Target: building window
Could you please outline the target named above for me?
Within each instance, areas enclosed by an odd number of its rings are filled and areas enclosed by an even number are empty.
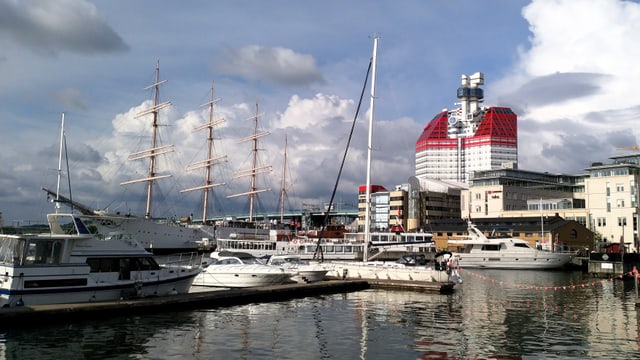
[[[616,184],[616,188],[617,192],[624,192],[624,184]]]
[[[616,204],[617,207],[619,208],[623,208],[624,206],[624,200],[622,199],[617,199]]]
[[[598,217],[600,218],[597,218],[597,225],[598,227],[602,227],[606,226],[606,218],[602,217]]]

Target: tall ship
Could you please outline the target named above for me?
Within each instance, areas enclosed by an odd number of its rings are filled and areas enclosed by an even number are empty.
[[[157,181],[171,177],[170,174],[161,173],[158,168],[157,161],[159,157],[174,151],[174,145],[160,145],[158,129],[161,125],[159,119],[160,111],[170,106],[171,102],[160,102],[160,86],[167,81],[160,79],[159,61],[156,65],[154,83],[145,88],[145,90],[153,89],[153,106],[137,114],[136,117],[151,117],[152,132],[150,148],[130,154],[129,160],[134,161],[144,160],[148,161],[148,172],[146,177],[124,182],[120,185],[126,185],[142,183],[146,183],[146,207],[144,216],[113,214],[102,211],[94,211],[85,207],[75,206],[83,212],[82,217],[89,228],[94,228],[99,234],[108,234],[115,231],[130,234],[135,237],[144,248],[156,254],[164,254],[193,251],[197,251],[208,244],[215,235],[213,226],[191,226],[189,219],[177,220],[164,218],[154,218],[152,214],[152,207],[154,196],[154,187]]]
[[[150,148],[130,155],[129,160],[149,160],[147,177],[124,182],[120,185],[146,183],[147,192],[145,216],[124,215],[93,211],[83,206],[83,218],[90,227],[95,227],[98,233],[106,234],[115,231],[131,234],[148,250],[156,254],[166,254],[193,251],[207,251],[215,249],[217,238],[227,238],[237,236],[269,236],[268,226],[254,221],[254,208],[257,194],[268,189],[258,189],[256,185],[256,174],[271,170],[271,167],[257,167],[257,140],[268,132],[257,132],[258,109],[256,104],[256,115],[249,119],[255,119],[253,135],[239,141],[252,141],[254,154],[251,168],[237,173],[235,177],[250,176],[250,188],[248,192],[229,196],[228,198],[245,195],[249,197],[250,205],[249,221],[239,221],[228,219],[215,223],[210,220],[209,210],[213,188],[224,185],[224,182],[216,182],[213,176],[214,167],[225,161],[227,156],[215,154],[213,145],[215,128],[224,122],[224,119],[215,118],[214,105],[218,100],[214,98],[214,89],[212,84],[210,100],[201,106],[207,106],[209,110],[208,121],[195,128],[194,131],[205,131],[207,135],[207,153],[205,158],[189,165],[186,170],[204,170],[204,181],[202,185],[183,190],[180,192],[202,191],[203,195],[202,221],[195,223],[191,217],[177,219],[153,218],[152,213],[153,190],[155,182],[172,176],[160,173],[156,166],[158,157],[173,151],[173,145],[160,145],[158,141],[159,111],[168,107],[172,103],[159,101],[159,88],[166,80],[160,80],[159,65],[156,65],[155,82],[144,89],[154,89],[153,104],[149,109],[139,113],[137,117],[152,116],[152,140]]]

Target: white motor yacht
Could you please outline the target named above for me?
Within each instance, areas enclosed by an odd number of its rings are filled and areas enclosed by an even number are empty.
[[[247,253],[223,251],[215,251],[211,253],[210,262],[203,264],[204,269],[196,278],[192,285],[233,288],[238,288],[262,286],[275,285],[293,281],[290,279],[298,273],[295,271],[276,266],[268,265],[262,262],[257,258],[252,255]]]
[[[302,260],[299,255],[287,254],[285,255],[275,255],[270,257],[267,263],[269,265],[277,266],[292,270],[293,272],[297,272],[297,275],[293,276],[292,279],[300,283],[307,283],[321,281],[325,278],[329,269],[322,265],[323,264]]]
[[[469,237],[463,240],[449,240],[449,244],[456,247],[454,255],[458,260],[460,268],[514,269],[528,269],[532,270],[549,269],[557,269],[565,267],[571,260],[573,253],[540,250],[530,246],[528,242],[522,239],[511,237],[503,237],[493,238],[488,237],[469,221],[468,227]]]
[[[8,235],[0,233],[0,275],[0,306],[5,307],[11,306],[94,302],[153,296],[164,296],[188,292],[195,277],[201,270],[197,257],[192,257],[193,263],[170,266],[160,266],[151,253],[147,251],[134,239],[124,234],[113,234],[108,237],[99,237],[90,233],[79,217],[72,214],[48,214],[49,232],[42,234]]]

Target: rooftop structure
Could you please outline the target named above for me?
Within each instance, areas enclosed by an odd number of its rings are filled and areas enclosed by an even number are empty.
[[[444,109],[429,122],[416,142],[416,176],[434,179],[467,183],[469,174],[474,171],[508,168],[517,168],[517,115],[508,107],[484,107],[480,106],[484,99],[483,89],[478,86],[484,85],[484,75],[479,72],[470,76],[462,75],[461,86],[457,89],[458,108],[450,110]]]

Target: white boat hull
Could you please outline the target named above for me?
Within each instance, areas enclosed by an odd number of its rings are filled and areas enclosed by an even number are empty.
[[[568,265],[571,260],[572,255],[563,253],[539,252],[536,254],[468,254],[453,254],[458,260],[460,268],[476,268],[499,269],[543,270],[554,269],[560,269]]]
[[[183,293],[187,293],[200,269],[177,268],[173,269],[162,269],[153,271],[131,271],[129,280],[120,280],[118,272],[90,273],[88,265],[74,265],[61,266],[21,266],[17,267],[5,266],[0,266],[0,272],[5,275],[0,278],[2,282],[0,289],[0,306],[4,307],[20,305],[36,305],[95,302],[154,296],[163,296]]]
[[[193,285],[198,286],[203,286],[233,288],[255,287],[262,286],[277,285],[292,281],[291,278],[297,274],[292,272],[288,272],[283,269],[264,265],[217,265],[213,264],[206,267],[194,280]]]
[[[327,275],[331,277],[342,279],[361,280],[385,280],[408,281],[435,282],[456,282],[447,271],[437,270],[431,267],[425,266],[406,266],[399,264],[392,263],[360,262],[332,262],[327,264],[332,268]]]
[[[133,217],[109,215],[102,215],[88,216],[86,215],[81,217],[88,227],[95,227],[98,233],[103,235],[107,235],[112,232],[119,232],[132,235],[147,250],[157,254],[164,254],[194,251],[198,250],[201,243],[212,236],[207,233],[208,228],[213,235],[213,228],[205,226],[201,227],[192,227],[181,224],[165,221],[159,222],[155,220],[137,217]]]
[[[321,281],[325,279],[329,270],[327,269],[319,269],[315,270],[311,269],[310,270],[298,269],[298,274],[292,277],[293,280],[299,283],[308,283]]]

